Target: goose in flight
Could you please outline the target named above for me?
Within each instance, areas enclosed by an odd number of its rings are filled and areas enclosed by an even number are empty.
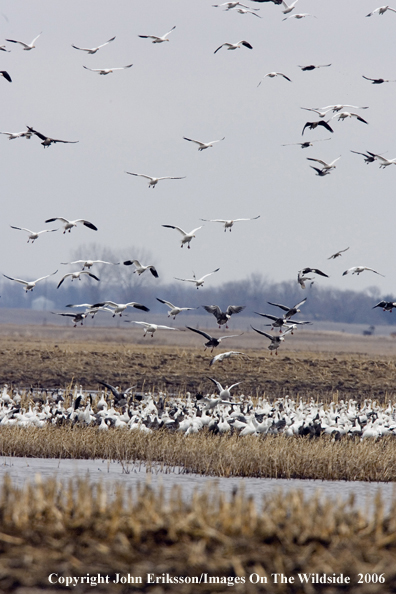
[[[299,303],[292,307],[290,307],[280,304],[271,302],[267,302],[267,303],[276,307],[280,307],[283,311],[287,312],[283,315],[284,319],[288,319],[300,312],[300,311],[299,307],[303,305],[306,302],[307,298],[302,299]]]
[[[46,220],[45,223],[49,223],[58,220],[64,223],[64,229],[63,233],[65,234],[67,230],[70,234],[72,228],[77,226],[78,223],[82,223],[85,226],[93,230],[97,231],[97,227],[90,222],[86,220],[82,219],[73,220],[69,220],[65,218],[61,217],[54,217],[56,218],[51,218]]]
[[[155,188],[157,184],[160,180],[169,179],[185,179],[186,176],[180,177],[173,177],[169,176],[159,177],[152,177],[148,175],[137,173],[136,173],[125,171],[125,173],[135,176],[138,176],[143,177],[149,180],[149,187]]]
[[[250,9],[237,6],[232,10],[237,12],[240,14],[251,14],[259,18],[263,18],[255,12],[253,11],[258,9]]]
[[[245,354],[241,352],[229,351],[230,352],[225,352],[217,355],[211,360],[209,366],[211,366],[217,362],[221,362],[225,359],[230,358],[234,356],[242,355],[245,356]]]
[[[93,319],[97,312],[100,311],[113,311],[113,310],[107,307],[103,306],[98,306],[90,304],[85,303],[83,304],[70,304],[66,305],[66,307],[73,308],[79,308],[84,307],[85,309],[85,314],[90,315]]]
[[[331,118],[333,119],[337,117],[338,117],[338,121],[343,121],[347,118],[351,118],[354,117],[358,120],[366,124],[368,124],[368,122],[362,118],[362,117],[355,113],[344,111],[337,113]]]
[[[365,163],[368,164],[374,162],[377,158],[378,157],[374,154],[368,151],[367,150],[367,154],[351,150],[351,152],[364,156]]]
[[[356,267],[352,267],[344,272],[343,271],[343,276],[349,274],[349,273],[358,275],[364,271],[367,270],[367,271],[371,271],[383,277],[385,276],[371,268],[364,266],[354,266]]]
[[[302,131],[302,135],[303,135],[306,128],[309,128],[311,131],[319,126],[322,126],[332,133],[334,132],[329,123],[323,120],[319,120],[321,121],[311,122],[307,122],[304,126]]]
[[[291,327],[290,320],[284,317],[285,316],[280,317],[268,314],[257,312],[253,312],[256,314],[269,319],[272,320],[272,323],[267,325],[271,326],[271,331],[275,328],[279,328],[279,332],[282,333],[282,328],[284,325],[287,329]],[[296,325],[301,325],[312,324],[308,321],[293,321],[293,325],[298,326]],[[294,333],[291,331],[292,335]]]
[[[144,332],[143,337],[145,337],[147,333],[151,334],[151,338],[153,338],[154,333],[157,329],[174,330],[179,330],[178,328],[168,327],[168,326],[149,323],[144,322],[140,321],[136,321],[124,320],[127,322],[138,324],[144,327]]]
[[[28,126],[27,127],[28,131],[37,136],[42,140],[44,141],[40,143],[42,144],[44,148],[48,147],[52,144],[59,143],[77,143],[80,141],[68,141],[47,137],[39,132]]]
[[[116,263],[99,260],[78,260],[76,261],[75,261],[64,263],[63,262],[60,264],[64,265],[83,264],[83,268],[81,269],[84,271],[86,267],[89,271],[93,266],[95,264],[104,264],[115,265],[119,265],[119,263]]]
[[[284,0],[282,0],[282,2],[281,3],[284,10],[282,10],[283,14],[287,14],[293,11],[298,1],[299,0],[294,0],[293,2],[288,5]]]
[[[229,338],[236,337],[242,335],[229,335],[216,338],[211,336],[208,334],[200,330],[190,327],[186,326],[186,328],[203,336],[208,342],[205,343],[205,351],[207,348],[211,348],[211,352],[213,352],[213,349],[218,346],[221,342],[223,340]]]
[[[147,307],[141,304],[134,302],[130,302],[122,304],[117,303],[110,301],[106,301],[99,303],[93,304],[92,308],[101,308],[107,306],[113,310],[113,318],[117,313],[121,316],[128,306],[130,306],[142,310],[146,312],[151,311]]]
[[[36,47],[35,46],[34,44],[36,40],[40,37],[41,33],[36,37],[35,37],[31,43],[29,44],[27,44],[21,41],[10,39],[6,39],[6,41],[19,44],[22,45],[24,50],[27,51],[31,50]]]
[[[8,82],[12,82],[12,81],[11,77],[7,71],[2,71],[4,70],[0,71],[0,75],[4,77],[2,78],[5,78]]]
[[[308,277],[301,273],[303,272],[299,271],[297,280],[302,290],[306,288],[306,286],[305,282],[307,281],[311,281],[311,286],[313,285],[315,278],[316,277]]]
[[[286,146],[299,145],[302,149],[307,148],[313,146],[313,143],[323,141],[327,141],[332,139],[330,138],[326,138],[328,139],[320,139],[312,141],[301,142],[295,143],[284,144],[281,146]]]
[[[388,311],[392,312],[393,308],[396,308],[396,302],[386,301],[382,300],[384,301],[381,301],[373,307],[373,309],[379,307],[383,308],[383,311]]]
[[[198,151],[202,151],[208,148],[213,147],[214,144],[222,141],[226,138],[224,136],[222,139],[216,140],[206,143],[196,140],[185,137],[182,138],[188,141],[198,144]]]
[[[384,6],[378,7],[378,8],[366,15],[366,17],[370,17],[377,13],[380,15],[382,15],[388,10],[395,12],[396,12],[396,9],[389,7],[391,6],[386,5]]]
[[[258,219],[261,215],[256,216],[258,217],[248,218],[231,219],[227,220],[219,219],[210,220],[204,219],[199,219],[206,222],[218,222],[224,224],[224,232],[226,232],[228,228],[231,233],[231,231],[234,224],[234,223],[242,221],[249,221]]]
[[[315,170],[317,176],[321,176],[322,177],[330,174],[331,172],[331,170],[329,169],[324,169],[326,168],[320,169],[319,168],[312,166],[310,166],[311,168]]]
[[[206,278],[220,270],[220,268],[219,268],[209,273],[198,279],[196,277],[194,271],[193,274],[193,279],[183,279],[175,277],[176,280],[179,280],[185,282],[190,282],[195,283],[197,290],[201,285],[202,287]]]
[[[204,305],[203,308],[209,313],[214,314],[220,329],[221,325],[225,325],[225,327],[228,328],[228,322],[231,316],[231,315],[239,313],[244,310],[246,306],[239,306],[229,305],[224,313],[219,306],[215,305]]]
[[[242,383],[243,382],[238,382],[224,388],[223,387],[218,381],[208,376],[206,377],[213,382],[216,386],[219,392],[219,397],[223,400],[227,400],[228,402],[231,398],[231,394],[230,393],[231,389]]]
[[[177,314],[178,314],[184,311],[195,310],[199,308],[195,307],[194,308],[188,307],[179,307],[172,304],[171,302],[156,298],[159,302],[167,305],[170,309],[168,313],[168,317],[174,316],[173,317],[173,319],[175,319]]]
[[[372,84],[381,84],[387,82],[396,82],[396,80],[392,80],[380,78],[376,79],[370,78],[363,75],[362,76],[363,78],[369,81],[372,81]]]
[[[33,245],[34,242],[41,234],[49,232],[54,232],[58,230],[59,229],[55,229],[49,230],[49,229],[37,232],[29,230],[30,229],[25,228],[21,228],[14,226],[9,226],[12,228],[18,230],[26,231],[29,235],[27,242],[28,244],[30,240]]]
[[[188,245],[188,249],[190,249],[190,243],[193,238],[195,238],[195,232],[202,228],[202,226],[196,228],[189,232],[186,232],[180,228],[176,226],[168,225],[162,225],[163,227],[178,230],[182,235],[183,236],[181,240],[181,247],[183,247],[183,245],[187,243]]]
[[[299,20],[306,17],[311,16],[314,18],[318,18],[316,16],[306,13],[299,13],[287,17],[281,20],[283,21],[294,18],[298,20]]]
[[[240,3],[239,1],[229,1],[231,2],[226,2],[219,5],[218,4],[214,5],[211,6],[216,7],[221,7],[225,6],[225,10],[227,11],[234,8],[239,7],[247,8],[248,9],[249,7]],[[258,9],[253,9],[256,10],[260,10]]]
[[[56,274],[58,271],[57,269],[55,272],[50,274],[43,277],[41,277],[33,281],[25,281],[20,279],[14,278],[8,276],[3,274],[7,279],[17,282],[24,285],[26,290],[26,292],[31,291],[33,291],[34,288],[38,282]]]
[[[328,259],[336,259],[337,257],[341,257],[343,253],[350,249],[349,247],[335,253],[331,255]]]
[[[259,330],[251,326],[252,329],[258,333],[268,338],[271,342],[268,348],[271,352],[271,356],[273,351],[275,350],[275,354],[278,355],[277,350],[281,345],[285,338],[285,335],[292,331],[292,328],[288,328],[283,334],[282,336],[274,336],[265,332]]]
[[[10,50],[7,50],[5,45],[0,45],[0,51],[4,51],[10,53]]]
[[[140,35],[137,37],[148,39],[152,39],[152,43],[161,43],[167,41],[169,41],[168,36],[176,27],[177,26],[173,26],[171,30],[166,33],[161,37],[152,35]]]
[[[96,47],[92,48],[81,48],[74,45],[71,46],[74,48],[74,49],[87,52],[89,54],[94,54],[101,48],[105,46],[115,40],[116,37],[113,37],[104,43]]]
[[[93,72],[99,73],[97,74],[101,75],[107,75],[117,70],[122,70],[130,68],[134,65],[130,64],[123,67],[112,68],[100,69],[94,69],[87,67],[83,64],[83,68]]]
[[[302,71],[311,71],[318,68],[327,67],[329,67],[333,64],[319,65],[311,65],[313,64],[305,66],[298,65],[299,69],[300,67]]]
[[[324,110],[322,111],[318,109],[313,108],[309,108],[301,107],[301,109],[311,111],[317,114],[320,118],[324,118],[330,111],[333,111],[330,109]]]
[[[341,157],[341,156],[329,163],[327,163],[324,161],[319,159],[311,158],[307,158],[307,160],[308,160],[320,163],[322,166],[322,171],[325,170],[332,170],[330,169],[336,168],[335,164]]]
[[[279,76],[281,76],[287,80],[287,81],[292,82],[291,79],[284,74],[280,72],[278,72],[272,71],[274,72],[270,72],[265,75],[264,76],[262,80],[261,79],[257,86],[257,87],[260,86],[265,77],[273,78]]]
[[[147,270],[150,270],[151,274],[156,278],[160,277],[159,276],[156,268],[152,265],[143,266],[138,260],[128,260],[124,262],[124,265],[128,266],[134,264],[136,268],[133,272],[133,273],[137,273],[140,277],[141,274]]]
[[[240,48],[243,46],[249,49],[253,49],[252,45],[248,42],[244,40],[242,40],[235,43],[229,43],[227,42],[218,47],[214,52],[214,54],[218,52],[222,47],[226,47],[227,50],[235,50]]]
[[[97,281],[101,280],[96,276],[90,272],[82,270],[82,271],[67,273],[63,276],[57,286],[57,289],[61,286],[65,279],[70,276],[72,281],[75,279],[77,279],[81,280],[81,275],[85,274],[88,275],[93,278]]]
[[[396,163],[396,158],[392,159],[387,159],[380,155],[376,154],[375,153],[374,157],[380,161],[380,168],[381,168],[385,169],[386,167]]]
[[[32,133],[28,131],[24,131],[22,132],[18,132],[14,133],[8,132],[0,132],[0,134],[2,134],[7,135],[9,140],[11,140],[24,137],[27,139],[30,139],[32,135]]]
[[[304,275],[313,272],[311,273],[317,274],[321,276],[329,278],[329,275],[326,274],[318,269],[314,268],[307,267],[299,271],[300,272]]]
[[[78,312],[74,314],[72,313],[65,313],[51,312],[52,314],[67,317],[71,317],[74,324],[74,327],[77,327],[77,323],[81,323],[82,326],[84,321],[88,316],[88,313],[84,312]]]

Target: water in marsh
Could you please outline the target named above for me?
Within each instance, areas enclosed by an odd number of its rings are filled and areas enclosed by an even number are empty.
[[[216,489],[229,496],[238,488],[242,487],[246,496],[252,496],[259,508],[263,496],[269,495],[276,490],[281,490],[285,493],[292,489],[302,490],[307,498],[311,498],[319,488],[321,497],[337,501],[347,501],[352,494],[355,499],[355,505],[363,509],[370,508],[378,492],[380,493],[386,510],[390,508],[392,501],[396,495],[394,483],[304,480],[294,479],[232,478],[216,478],[184,473],[180,467],[164,473],[160,468],[148,470],[144,464],[130,464],[103,460],[46,459],[7,457],[2,456],[0,460],[0,481],[7,473],[15,485],[22,487],[26,481],[34,482],[37,474],[46,479],[53,477],[60,481],[67,481],[76,477],[89,478],[92,483],[101,482],[106,485],[109,495],[115,495],[118,483],[127,488],[135,489],[138,483],[149,481],[153,489],[161,484],[167,497],[174,486],[181,486],[183,498],[190,499],[194,490]]]

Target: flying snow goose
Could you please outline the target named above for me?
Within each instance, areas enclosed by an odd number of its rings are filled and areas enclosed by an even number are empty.
[[[223,387],[218,381],[208,376],[206,377],[213,382],[216,386],[219,392],[219,397],[223,400],[227,400],[227,401],[231,399],[231,395],[230,393],[231,389],[242,383],[243,382],[238,382],[224,388]]]
[[[92,305],[93,308],[107,306],[113,310],[113,318],[117,313],[121,316],[128,306],[129,306],[148,312],[149,308],[141,304],[134,302],[130,302],[121,304],[110,301],[106,301]]]
[[[303,135],[306,128],[308,128],[312,130],[317,128],[318,126],[322,126],[332,133],[334,132],[333,130],[327,121],[319,120],[321,121],[311,122],[306,122],[306,123],[303,128],[302,135]]]
[[[45,276],[39,278],[34,281],[25,281],[20,279],[14,278],[8,276],[3,274],[7,279],[17,282],[24,285],[26,290],[26,292],[31,291],[32,291],[38,282],[56,274],[58,271],[57,269],[55,272]]]
[[[314,268],[306,267],[299,271],[303,274],[303,275],[311,272],[318,275],[329,278],[329,275],[326,274],[318,269]]]
[[[231,9],[235,8],[239,6],[245,8],[250,8],[247,6],[242,4],[238,1],[229,1],[231,2],[226,2],[219,5],[218,4],[214,5],[211,6],[216,7],[221,7],[225,6],[225,10],[227,11]],[[260,10],[258,9],[253,9],[256,10]]]
[[[288,146],[299,145],[302,149],[312,147],[314,142],[327,141],[332,139],[330,138],[326,138],[328,139],[318,139],[318,140],[302,142],[294,143],[283,144],[282,146]]]
[[[287,81],[292,82],[291,79],[284,74],[280,72],[278,72],[272,71],[274,72],[270,72],[265,75],[264,76],[262,80],[261,79],[257,86],[257,87],[260,86],[265,77],[273,78],[279,76],[281,76],[287,80]]]
[[[220,268],[219,268],[209,273],[198,279],[196,277],[194,271],[193,274],[193,279],[183,279],[175,277],[174,278],[181,281],[186,282],[190,282],[195,283],[197,290],[201,285],[202,287],[206,278],[220,270]]]
[[[273,321],[270,325],[272,330],[275,328],[279,328],[279,332],[282,333],[282,328],[285,326],[287,329],[291,327],[290,319],[283,316],[282,317],[276,316],[270,314],[266,314],[258,312],[253,312],[256,314],[269,319]],[[312,324],[308,321],[293,321],[293,325],[298,326],[296,325],[301,325]]]
[[[368,106],[358,106],[343,104],[333,104],[335,105],[331,105],[320,108],[315,108],[323,111],[328,110],[332,110],[333,112],[334,113],[339,112],[345,108],[354,109],[368,109]]]
[[[11,140],[24,137],[27,139],[30,139],[32,135],[33,134],[29,131],[25,131],[21,132],[17,132],[15,133],[7,132],[0,132],[0,134],[2,134],[7,135],[9,140]]]
[[[374,155],[380,162],[380,168],[384,168],[383,169],[393,164],[396,164],[396,158],[392,159],[387,159],[380,155],[376,154]]]
[[[242,355],[245,356],[245,354],[241,352],[229,351],[230,352],[225,352],[217,355],[211,360],[209,366],[211,366],[217,362],[221,362],[225,359],[230,358],[234,356]]]
[[[78,223],[82,223],[85,226],[93,230],[97,231],[97,227],[90,222],[86,220],[82,219],[73,220],[69,220],[62,217],[54,217],[56,218],[51,218],[46,220],[45,223],[49,223],[58,220],[64,223],[64,229],[63,233],[66,233],[67,230],[70,234],[72,228],[77,226]]]
[[[396,80],[392,80],[380,78],[376,79],[370,78],[363,75],[362,76],[363,78],[372,82],[372,84],[381,84],[387,82],[396,82]]]
[[[181,247],[183,247],[183,245],[187,243],[188,245],[188,249],[190,249],[190,243],[193,238],[195,238],[195,232],[202,228],[202,226],[196,228],[189,232],[186,232],[180,228],[176,226],[168,225],[162,225],[163,227],[178,230],[182,235],[183,236],[181,240]]]
[[[71,317],[74,324],[74,327],[77,327],[77,323],[81,323],[82,326],[84,321],[87,318],[88,314],[84,312],[79,312],[74,314],[72,313],[65,313],[51,312],[52,314],[67,317]]]
[[[373,309],[379,307],[383,308],[383,311],[388,311],[392,312],[393,308],[396,308],[396,302],[386,301],[382,300],[384,301],[381,301],[373,307]]]
[[[334,168],[336,168],[335,164],[341,157],[340,155],[339,157],[332,161],[333,162],[327,163],[323,160],[312,158],[307,158],[307,160],[308,160],[320,163],[322,166],[322,170],[330,170]]]
[[[124,265],[128,266],[133,264],[136,268],[133,272],[133,273],[137,273],[139,276],[144,272],[149,269],[151,273],[155,278],[158,278],[158,273],[156,269],[153,265],[147,265],[145,266],[141,264],[138,260],[128,260],[124,262]]]
[[[301,289],[305,289],[306,287],[305,281],[312,281],[311,284],[312,287],[315,277],[308,277],[301,273],[303,272],[299,271],[297,280],[301,288]]]
[[[110,39],[104,43],[96,47],[92,48],[81,48],[74,45],[71,46],[74,48],[74,49],[87,52],[89,54],[94,54],[101,48],[105,46],[115,40],[116,37],[114,35],[114,37]]]
[[[83,68],[93,72],[99,73],[97,74],[101,75],[107,75],[117,70],[122,70],[130,68],[134,65],[130,64],[123,67],[100,69],[94,69],[87,67],[83,64]]]
[[[7,50],[5,45],[0,45],[0,51],[4,51],[10,53],[10,50]]]
[[[4,77],[2,78],[5,78],[8,82],[12,82],[12,81],[11,77],[7,71],[0,71],[0,75]]]
[[[151,334],[152,339],[155,331],[159,329],[170,330],[180,330],[177,328],[170,327],[163,325],[161,325],[139,321],[135,321],[125,320],[127,322],[138,324],[144,327],[144,332],[143,337],[145,337],[147,333]]]
[[[354,117],[358,120],[366,124],[368,124],[368,122],[362,118],[362,117],[355,113],[344,111],[337,113],[331,118],[333,119],[337,117],[338,117],[338,121],[343,121],[347,118],[351,118]]]
[[[96,276],[90,272],[82,270],[82,271],[67,273],[63,276],[57,286],[58,289],[62,284],[66,278],[70,276],[72,281],[76,279],[82,280],[81,279],[81,275],[85,274],[89,276],[97,281],[101,280]]]
[[[343,253],[350,249],[349,247],[335,253],[331,255],[328,259],[336,259],[337,257],[341,257]]]
[[[171,30],[166,33],[162,36],[161,37],[152,35],[140,35],[137,37],[148,39],[152,39],[152,43],[161,43],[167,41],[169,41],[168,36],[176,27],[177,26],[173,26]]]
[[[343,271],[343,276],[349,274],[349,273],[358,275],[364,271],[367,270],[367,271],[371,271],[379,275],[384,277],[385,276],[371,268],[364,266],[354,266],[356,267],[352,267],[344,272]]]
[[[200,330],[190,327],[186,326],[186,328],[203,336],[208,342],[205,343],[205,351],[206,349],[207,348],[211,348],[211,352],[213,352],[213,349],[219,345],[222,340],[229,338],[236,337],[242,335],[229,335],[215,338],[204,332]]]
[[[208,220],[206,219],[199,219],[206,222],[218,222],[224,224],[224,231],[226,232],[227,228],[231,232],[234,223],[242,221],[249,221],[258,219],[261,215],[256,216],[258,217],[248,218],[242,218],[225,220],[221,219]]]
[[[243,46],[249,49],[253,49],[252,45],[248,42],[244,40],[242,40],[235,43],[229,43],[227,42],[218,47],[214,52],[214,54],[218,52],[222,47],[226,47],[227,50],[235,50],[240,48]]]
[[[326,168],[320,169],[319,168],[312,166],[310,166],[311,168],[315,170],[317,176],[321,176],[322,177],[330,174],[331,172],[331,170],[329,169],[324,169]]]
[[[311,111],[317,114],[320,118],[324,118],[330,111],[333,111],[330,109],[324,110],[322,111],[318,109],[313,108],[309,108],[301,107],[301,109]]]
[[[298,1],[299,0],[295,0],[289,5],[283,0],[282,1],[282,8],[283,6],[284,10],[282,10],[283,14],[287,14],[293,11]]]
[[[327,67],[329,67],[333,64],[319,65],[315,65],[311,64],[311,65],[304,66],[298,65],[299,69],[300,67],[302,71],[311,71],[318,68]]]
[[[389,7],[391,6],[386,5],[377,8],[368,14],[367,13],[366,17],[370,17],[377,13],[380,15],[382,15],[388,10],[395,12],[396,12],[396,9]]]
[[[316,16],[306,13],[299,13],[287,17],[281,20],[283,21],[294,18],[298,20],[302,19],[306,17],[311,16],[314,18],[318,18]]]
[[[244,310],[246,306],[241,306],[229,305],[224,313],[219,306],[215,305],[204,305],[203,308],[209,313],[214,314],[220,329],[221,325],[225,324],[228,329],[228,322],[231,316],[231,315],[239,313]]]
[[[29,230],[30,229],[25,228],[21,228],[14,226],[9,226],[12,228],[18,230],[26,231],[29,235],[27,242],[28,244],[30,240],[32,244],[41,234],[49,232],[54,232],[58,230],[59,229],[55,229],[49,230],[49,229],[37,232]]]
[[[83,272],[86,267],[89,271],[93,266],[95,264],[104,264],[115,265],[119,265],[119,263],[116,263],[99,260],[76,260],[78,261],[74,261],[65,263],[60,263],[63,265],[84,264],[83,265],[82,271],[83,269]]]
[[[258,333],[268,338],[271,342],[268,348],[271,352],[271,356],[272,355],[272,351],[274,351],[274,349],[277,356],[277,350],[281,345],[285,338],[285,335],[292,331],[292,330],[293,329],[289,328],[284,332],[282,336],[274,336],[267,333],[263,331],[261,331],[251,326],[252,329]]]
[[[368,164],[374,162],[377,158],[378,157],[374,154],[367,151],[367,154],[351,150],[351,152],[364,156],[365,163]]]
[[[73,308],[79,308],[84,307],[85,309],[85,314],[90,315],[93,319],[97,312],[100,311],[113,311],[113,310],[105,306],[101,306],[90,304],[85,303],[83,304],[70,304],[66,305],[66,307]]]
[[[180,312],[198,309],[197,307],[192,308],[190,307],[179,307],[172,304],[171,302],[156,298],[159,302],[167,305],[170,309],[168,313],[168,317],[174,316],[173,317],[173,319],[175,319],[177,314],[182,313]]]
[[[155,188],[155,187],[160,180],[169,179],[185,179],[186,176],[180,177],[162,176],[164,177],[152,177],[148,175],[138,173],[134,173],[126,171],[124,172],[126,173],[134,176],[138,176],[143,177],[149,180],[149,187]]]
[[[47,137],[41,133],[35,130],[31,127],[27,126],[28,131],[34,134],[44,141],[40,143],[44,146],[44,148],[48,147],[52,144],[59,143],[77,143],[80,141],[68,141]]]
[[[269,304],[282,309],[282,310],[286,312],[283,317],[286,319],[288,319],[300,312],[299,306],[300,307],[301,306],[306,302],[307,298],[302,299],[299,303],[292,307],[289,307],[281,304],[270,302],[266,302]]]
[[[222,139],[211,141],[207,143],[185,137],[182,138],[188,141],[198,144],[198,151],[202,151],[213,146],[216,143],[223,141],[225,138],[224,136]]]
[[[263,18],[255,12],[253,11],[258,9],[255,9],[252,10],[245,8],[237,6],[231,10],[238,12],[240,14],[251,14],[259,18]]]
[[[27,44],[21,41],[10,39],[6,39],[6,41],[19,44],[22,45],[24,50],[27,51],[31,50],[36,47],[35,46],[34,44],[36,40],[40,37],[41,33],[36,37],[35,37],[31,43],[29,44]]]

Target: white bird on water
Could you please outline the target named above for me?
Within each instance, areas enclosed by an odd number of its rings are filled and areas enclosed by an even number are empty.
[[[161,43],[167,41],[169,41],[168,36],[176,27],[177,26],[173,26],[171,30],[166,33],[162,36],[146,35],[138,35],[138,37],[147,39],[152,39],[152,43]]]
[[[72,228],[77,226],[78,223],[82,223],[85,226],[93,230],[97,231],[97,227],[90,222],[86,220],[82,219],[73,220],[69,220],[65,218],[61,217],[55,217],[46,220],[45,223],[49,223],[58,220],[64,223],[64,229],[63,233],[66,233],[67,230],[70,234]]]
[[[106,75],[113,72],[117,70],[122,70],[130,68],[134,65],[130,64],[123,67],[100,69],[94,69],[87,67],[83,65],[83,68],[88,70],[99,74],[100,75]]]
[[[94,54],[101,48],[107,45],[113,41],[114,41],[116,37],[113,37],[106,42],[96,47],[92,48],[81,48],[74,45],[71,46],[76,50],[85,51],[89,54]]]
[[[168,225],[162,225],[163,227],[178,230],[182,235],[183,236],[181,240],[181,247],[183,247],[183,245],[187,243],[188,245],[188,249],[190,249],[190,243],[193,238],[195,238],[195,232],[202,228],[202,226],[196,228],[189,232],[186,232],[182,229],[176,226]]]
[[[213,147],[214,144],[222,141],[226,138],[224,136],[222,139],[211,141],[207,143],[185,137],[183,137],[183,139],[198,144],[198,151],[202,151],[208,148]]]
[[[354,266],[356,267],[352,267],[344,272],[343,271],[343,276],[349,274],[349,273],[358,275],[364,271],[367,270],[367,271],[371,271],[379,275],[384,277],[385,276],[371,268],[364,266]]]
[[[220,268],[219,268],[209,273],[198,279],[197,279],[195,274],[193,271],[193,279],[185,279],[174,277],[177,281],[178,280],[185,282],[190,282],[195,283],[197,290],[201,286],[203,286],[205,279],[220,270]]]
[[[125,171],[125,173],[135,176],[143,177],[149,180],[149,187],[155,188],[155,187],[160,180],[169,179],[185,179],[185,176],[181,177],[173,177],[169,176],[157,177],[153,177],[148,175],[137,173],[136,173]]]
[[[27,44],[21,41],[10,39],[6,39],[6,41],[19,44],[22,45],[24,50],[27,51],[31,50],[36,47],[35,46],[34,44],[36,40],[40,37],[41,33],[37,36],[36,36],[30,44]]]
[[[258,219],[261,215],[256,216],[258,217],[248,218],[228,219],[229,220],[217,219],[211,220],[203,219],[199,219],[206,222],[218,222],[224,224],[224,229],[225,233],[229,228],[230,233],[234,224],[234,223],[242,221],[249,221]]]
[[[17,230],[21,230],[26,232],[29,233],[29,237],[27,241],[28,244],[30,240],[32,244],[41,234],[49,232],[53,232],[58,231],[58,229],[54,229],[50,230],[49,229],[40,231],[38,232],[30,230],[26,228],[21,228],[14,226],[11,225],[10,227]]]
[[[2,274],[8,279],[17,282],[24,285],[26,290],[26,292],[31,291],[33,290],[38,282],[56,274],[58,271],[57,269],[55,272],[50,274],[43,277],[41,277],[33,281],[27,281],[20,279],[15,278]]]
[[[172,304],[171,302],[156,298],[159,302],[167,305],[170,309],[168,313],[168,317],[174,316],[173,317],[173,319],[175,319],[177,314],[178,314],[184,311],[188,311],[198,309],[197,307],[192,308],[190,307],[179,307]]]

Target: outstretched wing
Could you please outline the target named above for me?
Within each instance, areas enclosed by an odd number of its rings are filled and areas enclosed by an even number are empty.
[[[208,334],[200,330],[190,327],[186,326],[186,328],[203,336],[208,340],[212,340],[212,337]]]

